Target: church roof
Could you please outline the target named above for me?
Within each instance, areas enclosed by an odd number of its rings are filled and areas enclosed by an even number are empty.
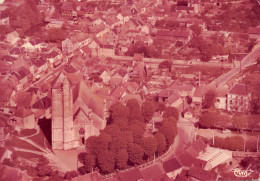
[[[90,88],[91,87],[88,87],[84,81],[85,80],[81,80],[79,84],[76,85],[73,89],[73,99],[74,107],[77,111],[78,108],[76,107],[80,107],[84,109],[84,106],[81,104],[85,104],[87,107],[87,108],[92,110],[92,112],[102,118],[103,118],[104,114],[104,108],[105,106],[102,99],[93,93],[92,92]]]

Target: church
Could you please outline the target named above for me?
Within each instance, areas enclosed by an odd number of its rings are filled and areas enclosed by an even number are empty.
[[[88,137],[96,135],[97,136],[99,135],[99,131],[105,128],[106,124],[106,112],[105,101],[101,98],[94,94],[82,78],[76,86],[72,84],[67,77],[62,71],[57,78],[52,82],[52,149],[58,149],[67,150],[79,147],[80,146],[85,145],[85,141]]]

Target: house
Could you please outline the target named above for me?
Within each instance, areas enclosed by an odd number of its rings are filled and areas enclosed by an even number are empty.
[[[221,149],[208,146],[207,146],[204,152],[197,157],[198,159],[203,160],[207,162],[205,168],[203,169],[207,170],[211,170],[221,164],[225,163],[229,164],[229,163],[232,159],[232,151],[226,150]]]
[[[93,18],[93,16],[95,12],[96,9],[94,5],[90,4],[89,4],[87,5],[86,6],[85,13],[85,17],[88,17]]]
[[[110,80],[111,74],[111,72],[107,70],[106,70],[102,72],[100,76],[100,77],[103,81],[103,83],[108,84]]]
[[[36,102],[37,96],[34,92],[30,92],[26,91],[27,92],[21,91],[17,91],[16,95],[17,99],[17,107],[23,107],[27,109],[29,109],[32,105],[33,104]]]
[[[217,180],[217,174],[212,171],[203,170],[202,168],[196,167],[191,167],[189,171],[188,172],[188,176],[192,178],[190,179],[204,181],[210,181],[208,180],[214,181],[212,180]]]
[[[195,167],[203,169],[205,168],[207,162],[196,158],[190,155],[187,151],[183,151],[183,152],[177,155],[176,157],[179,163],[185,168]]]
[[[110,85],[115,87],[121,84],[121,83],[125,83],[129,78],[127,71],[123,69],[120,69],[118,70],[112,74],[112,75],[109,82]]]
[[[247,89],[245,84],[235,84],[231,90],[227,93],[227,110],[230,111],[241,112],[245,112],[249,111],[250,94]]]
[[[205,95],[206,90],[204,89],[206,89],[206,85],[199,85],[196,89],[192,97],[192,103],[198,106],[201,106],[202,105],[202,101],[204,100],[202,100],[204,93]]]
[[[7,159],[5,158],[10,159],[11,157],[12,151],[11,151],[7,149],[3,146],[4,147],[0,147],[0,163],[2,163],[4,159]]]
[[[165,174],[165,170],[164,169],[160,163],[157,163],[153,164],[149,166],[147,166],[142,169],[140,169],[140,171],[143,177],[143,180],[152,180],[150,181],[155,180],[153,181],[158,180],[163,180],[163,177],[164,179],[166,175],[166,177],[165,181],[166,180],[168,176]]]
[[[190,108],[189,106],[188,108],[186,108],[183,112],[183,117],[186,119],[192,119],[193,117],[193,112]]]
[[[124,87],[119,86],[115,88],[111,91],[111,92],[109,96],[113,99],[111,100],[117,101],[123,99],[124,97],[127,93],[126,94],[126,89],[122,88]]]
[[[192,97],[195,91],[195,87],[189,84],[184,84],[178,81],[176,81],[172,83],[169,87],[170,89],[175,90],[183,97],[189,96]]]
[[[175,157],[173,158],[172,158],[168,160],[163,162],[163,167],[165,171],[165,172],[169,178],[173,178],[175,179],[177,175],[181,172],[182,168],[182,166]]]
[[[185,151],[190,155],[195,158],[195,157],[199,157],[198,156],[203,154],[203,152],[204,154],[207,147],[207,144],[203,141],[200,139],[198,139],[194,141],[191,145],[187,147]]]
[[[10,24],[10,22],[8,14],[1,11],[0,12],[0,26],[9,26]]]
[[[82,180],[89,181],[99,181],[103,180],[102,176],[96,171],[91,173],[90,173],[76,177],[75,177],[70,180],[75,181],[84,181]]]
[[[62,18],[62,19],[66,19],[70,20],[77,16],[75,4],[72,2],[66,2],[64,3],[63,3],[60,9],[61,14]]]
[[[40,58],[34,58],[32,59],[33,69],[32,74],[35,76],[39,75],[44,72],[47,68],[47,61],[42,57],[38,57]]]
[[[195,12],[195,11],[194,7],[184,6],[176,6],[175,9],[176,12],[182,14],[180,15],[194,14]]]
[[[14,31],[6,35],[6,41],[12,45],[15,45],[18,40],[20,40],[19,33],[18,35],[17,31]]]
[[[90,43],[90,38],[87,34],[80,32],[82,33],[80,33],[76,35],[71,36],[63,41],[62,42],[62,51],[66,53],[70,53],[77,49],[87,45]]]
[[[18,108],[15,113],[13,117],[16,121],[16,124],[26,129],[31,129],[35,128],[35,124],[36,124],[35,120],[34,113],[30,111],[30,110],[23,107],[18,107]]]
[[[15,76],[18,81],[17,88],[16,86],[17,90],[19,90],[25,87],[32,78],[31,73],[27,68],[23,67],[19,68],[17,71],[13,71],[12,70],[11,75]]]
[[[92,55],[92,51],[88,46],[84,46],[80,49],[80,53],[81,52],[83,57],[89,57],[89,59]]]
[[[134,181],[143,180],[144,178],[141,173],[139,169],[137,168],[133,169],[132,170],[119,172],[117,176],[119,180],[120,181]]]
[[[5,129],[6,126],[4,122],[1,121],[0,124],[0,148],[3,147],[5,147],[5,141],[9,139],[10,137],[10,133],[7,133]],[[0,162],[1,164],[2,159]],[[0,158],[1,160],[1,155]]]
[[[24,50],[22,47],[13,47],[9,52],[12,56],[17,57],[18,57],[26,52]]]
[[[45,116],[46,118],[48,117],[52,117],[50,116],[51,112],[51,98],[47,96],[45,96],[34,103],[31,108],[31,111],[35,113],[35,117],[37,118],[41,116],[41,117]],[[43,115],[42,115],[38,113],[43,112]]]
[[[215,107],[218,109],[226,110],[227,108],[227,95],[228,89],[222,88],[224,89],[219,89],[215,92],[217,92],[215,103]]]

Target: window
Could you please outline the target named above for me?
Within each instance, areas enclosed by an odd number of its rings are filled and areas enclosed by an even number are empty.
[[[82,128],[80,128],[79,133],[79,135],[84,135],[85,134],[85,130]]]

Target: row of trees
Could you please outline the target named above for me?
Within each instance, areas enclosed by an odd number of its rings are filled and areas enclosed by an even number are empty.
[[[126,53],[127,56],[132,56],[136,53],[144,54],[144,57],[152,58],[151,57],[157,58],[161,56],[162,52],[162,50],[152,45],[147,46],[144,42],[139,41],[132,44],[131,44]]]
[[[244,149],[244,139],[240,136],[234,136],[230,137],[223,138],[219,137],[215,137],[214,140],[214,145],[212,146],[217,147],[224,149],[226,149],[234,151],[239,150],[239,151],[243,151]]]
[[[158,127],[159,131],[152,135],[144,136],[146,128],[145,122],[151,120],[156,109],[156,103],[152,101],[146,100],[141,107],[135,99],[132,99],[127,102],[126,106],[119,102],[113,104],[110,109],[110,114],[109,125],[103,130],[99,136],[92,136],[87,139],[86,144],[87,153],[80,153],[78,156],[79,161],[85,166],[79,168],[79,172],[83,174],[91,172],[94,168],[98,168],[101,173],[105,174],[110,173],[118,169],[124,169],[137,164],[141,164],[148,160],[153,159],[154,155],[162,155],[168,147],[172,144],[177,133],[177,127],[178,111],[174,108],[168,108],[165,110],[164,119],[161,125]]]
[[[232,117],[231,122],[229,117],[225,115],[222,115],[217,112],[210,111],[203,114],[202,115],[199,122],[201,127],[210,128],[216,127],[217,128],[221,128],[223,129],[227,127],[230,127],[229,123],[230,121],[232,125],[235,129],[239,130],[249,128],[247,117],[240,115],[236,115]]]

